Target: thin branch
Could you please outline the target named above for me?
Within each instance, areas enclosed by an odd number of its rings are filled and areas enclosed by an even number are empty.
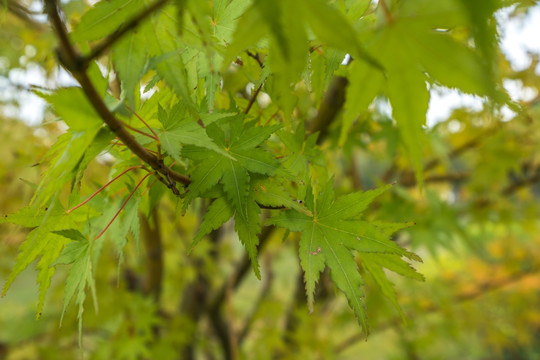
[[[151,175],[151,173],[148,173],[140,180],[132,191],[121,206],[114,216],[102,231],[98,234],[94,240],[96,240],[100,238],[115,220],[121,211],[126,205],[135,192],[144,181],[147,177]]]
[[[247,55],[255,60],[259,65],[261,69],[264,68],[264,64],[260,58],[260,55],[257,53],[254,54],[252,53],[248,50],[246,50]]]
[[[123,126],[127,127],[129,129],[142,135],[150,138],[156,141],[160,141],[159,140],[156,135],[154,138],[154,136],[146,133],[130,125],[125,123],[126,122],[122,122]]]
[[[435,183],[454,182],[467,180],[470,176],[470,173],[466,172],[455,172],[457,173],[452,173],[436,175],[430,175],[425,177],[424,183]],[[415,186],[417,182],[412,173],[411,172],[410,176],[402,176],[399,181],[399,184],[404,187],[410,187]]]
[[[495,126],[488,129],[477,136],[457,147],[448,153],[447,159],[451,160],[456,158],[468,151],[474,149],[482,144],[488,136],[495,134],[500,128],[500,126]],[[414,186],[416,182],[413,171],[400,171],[398,182],[404,186]],[[438,166],[442,162],[441,158],[434,158],[426,163],[423,169],[424,174]],[[389,182],[395,173],[398,172],[397,164],[394,163],[385,173],[382,177],[383,182]]]
[[[522,188],[526,186],[534,184],[540,181],[540,166],[538,166],[533,172],[530,176],[520,179],[516,181],[502,189],[501,194],[502,198],[510,195]]]
[[[248,114],[256,99],[262,88],[263,84],[262,82],[259,86],[252,95],[252,96],[249,103],[244,112],[244,114]]]
[[[498,129],[496,126],[487,130],[480,135],[468,141],[456,148],[451,151],[448,156],[449,159],[453,159],[459,156],[465,152],[473,149],[479,146],[486,137],[496,132]],[[424,168],[424,171],[428,171],[436,167],[441,162],[440,158],[436,158],[427,163]]]
[[[151,131],[154,136],[157,142],[158,140],[159,142],[159,138],[157,134],[148,124],[145,120],[134,111],[132,109],[133,114]]]
[[[135,169],[142,168],[142,166],[136,165],[138,166],[133,166],[125,170],[121,173],[109,181],[104,185],[92,194],[92,195],[82,202],[74,207],[66,211],[66,214],[68,214],[75,210],[84,205],[88,202],[99,193],[113,182],[128,172]]]
[[[166,4],[169,0],[157,0],[154,4],[143,10],[115,32],[110,35],[99,44],[91,50],[91,52],[83,58],[82,65],[85,69],[91,62],[99,57],[108,49],[124,36],[127,32],[135,28],[143,21]]]

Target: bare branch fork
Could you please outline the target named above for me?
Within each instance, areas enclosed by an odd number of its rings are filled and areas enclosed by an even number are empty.
[[[154,170],[163,176],[158,176],[159,180],[172,190],[175,194],[179,194],[174,182],[178,182],[186,186],[191,182],[189,178],[166,167],[161,159],[153,155],[148,151],[128,132],[119,119],[109,110],[86,72],[87,64],[109,47],[123,35],[165,4],[167,0],[160,0],[137,16],[118,31],[105,40],[87,57],[81,56],[70,41],[66,27],[60,16],[57,0],[45,0],[45,8],[52,26],[59,41],[58,56],[61,63],[74,77],[79,83],[86,96],[103,121],[131,151]]]

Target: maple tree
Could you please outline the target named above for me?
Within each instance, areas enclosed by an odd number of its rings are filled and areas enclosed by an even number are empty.
[[[92,356],[126,358],[151,357],[181,351],[185,359],[195,357],[197,332],[201,318],[206,314],[225,358],[237,357],[255,319],[249,316],[242,330],[236,331],[223,314],[231,292],[248,276],[250,265],[256,278],[267,284],[259,260],[271,246],[281,248],[298,243],[295,257],[302,271],[294,298],[307,300],[308,311],[299,316],[300,300],[286,310],[285,328],[275,355],[293,354],[303,341],[295,337],[310,322],[301,318],[309,311],[316,319],[315,298],[328,299],[329,281],[342,292],[365,335],[369,333],[370,298],[384,297],[405,317],[389,271],[421,282],[425,278],[412,267],[423,260],[406,246],[430,235],[413,229],[437,218],[410,207],[424,197],[443,213],[445,204],[434,198],[427,184],[445,182],[458,188],[462,179],[428,174],[452,167],[452,160],[494,131],[496,125],[477,127],[485,132],[450,150],[425,128],[431,87],[444,86],[485,98],[485,114],[462,115],[463,126],[474,127],[473,117],[500,117],[503,106],[526,118],[533,104],[519,104],[511,99],[502,85],[504,70],[496,40],[495,12],[515,2],[490,0],[480,4],[464,0],[424,1],[311,0],[287,1],[250,0],[178,1],[112,0],[72,9],[54,0],[44,0],[44,8],[56,47],[57,62],[77,80],[77,86],[34,90],[68,127],[42,158],[48,167],[39,180],[29,205],[0,219],[0,223],[12,223],[31,229],[20,246],[16,261],[3,289],[4,295],[22,271],[37,259],[39,291],[37,313],[41,316],[56,270],[68,265],[59,322],[70,316],[69,305],[75,303],[80,349],[84,333],[85,307],[103,308],[100,287],[112,268],[126,284],[125,300],[133,293],[143,294],[126,307],[124,342],[135,332],[138,343],[125,350],[115,344]],[[527,176],[499,191],[510,194],[537,181],[539,168],[533,157],[527,164]],[[231,269],[231,246],[224,239],[233,232],[245,249],[240,261]],[[483,192],[487,185],[471,181],[472,193],[478,194],[471,206],[490,205]],[[356,149],[362,149],[369,177],[364,185],[356,173],[358,162]],[[171,310],[169,304],[176,274],[182,293],[180,309]],[[116,267],[100,270],[106,249],[114,248]],[[502,178],[515,169],[514,154],[496,172]],[[90,174],[106,153],[108,168],[95,178]],[[198,231],[185,236],[181,223],[195,221]],[[175,250],[176,269],[166,263],[168,248]],[[515,129],[516,138],[527,134],[534,145],[534,131]],[[142,266],[134,259],[140,258],[140,240],[147,254]],[[228,275],[217,284],[211,272],[224,272]],[[385,117],[379,106],[391,105],[391,118]],[[178,340],[170,340],[164,333],[175,334],[186,326]],[[180,312],[180,325],[164,326]],[[176,233],[190,242],[174,245]],[[409,228],[410,244],[400,241]],[[528,157],[535,145],[520,149]],[[452,133],[444,127],[441,132],[451,139]],[[385,171],[374,165],[380,157]],[[129,321],[130,316],[141,316],[141,321]],[[189,276],[177,274],[190,268]]]

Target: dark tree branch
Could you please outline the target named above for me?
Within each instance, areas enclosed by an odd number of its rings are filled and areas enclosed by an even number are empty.
[[[159,179],[176,194],[178,194],[174,181],[179,182],[186,186],[191,182],[189,178],[170,169],[165,166],[162,161],[147,151],[126,129],[113,113],[110,112],[85,70],[83,64],[84,60],[70,43],[66,27],[60,17],[56,0],[45,0],[46,8],[50,21],[56,33],[60,43],[59,54],[60,61],[64,66],[71,73],[81,86],[87,98],[90,102],[103,121],[132,152],[158,173],[162,174],[165,178],[158,176]]]
[[[262,279],[262,286],[258,297],[250,313],[247,317],[243,326],[238,335],[238,344],[241,345],[243,341],[249,333],[256,317],[264,301],[267,297],[271,289],[273,281],[272,260],[268,253],[265,259],[265,273]]]
[[[450,151],[447,158],[450,160],[454,159],[460,156],[464,153],[481,145],[486,138],[496,133],[501,128],[498,126],[494,126],[483,132],[479,135]],[[403,170],[398,176],[397,182],[404,186],[412,186],[416,185],[416,181],[414,173],[409,170]],[[382,177],[383,182],[389,182],[395,174],[399,172],[398,165],[394,163],[386,172]],[[424,173],[428,172],[438,166],[441,162],[441,158],[434,158],[426,163],[423,169]]]
[[[235,358],[234,351],[234,345],[233,347],[231,332],[227,324],[222,317],[220,308],[211,308],[208,314],[210,321],[217,336],[221,344],[223,351],[223,358],[227,360],[231,360]]]
[[[532,185],[540,181],[540,166],[537,166],[530,175],[520,179],[506,186],[500,193],[502,197],[506,197],[514,193],[520,189],[526,186]]]
[[[293,299],[292,303],[289,307],[285,319],[285,328],[283,334],[283,339],[285,344],[290,348],[296,346],[293,335],[296,330],[298,326],[299,319],[296,313],[301,306],[306,302],[305,294],[305,290],[304,275],[303,271],[301,267],[296,280],[296,285]]]
[[[164,175],[167,179],[171,178],[173,180],[181,183],[186,186],[191,183],[189,178],[172,170],[167,168],[160,159],[149,153],[126,129],[122,124],[108,109],[102,98],[99,94],[88,76],[85,72],[72,72],[80,84],[87,97],[102,119],[123,143],[136,155],[142,160],[149,165],[156,171]],[[163,180],[162,181],[170,188],[175,185]]]
[[[180,312],[189,318],[193,326],[188,330],[190,339],[194,339],[196,334],[199,322],[204,313],[208,298],[209,286],[208,276],[204,270],[204,264],[202,258],[195,258],[192,265],[196,270],[197,277],[193,282],[187,285],[183,291],[180,308]],[[218,253],[218,244],[221,238],[222,232],[221,228],[211,232],[209,236],[212,246],[210,252],[210,256],[214,262],[217,261]],[[191,360],[195,359],[195,347],[196,341],[192,341],[184,345],[181,359],[187,360]],[[204,206],[201,211],[205,210]]]
[[[212,310],[220,308],[225,299],[227,290],[228,288],[235,289],[239,286],[251,267],[251,262],[248,255],[245,253],[239,263],[237,263],[233,272],[227,281],[223,284],[209,304],[208,308]],[[274,232],[274,227],[268,226],[264,227],[259,237],[259,253],[262,251],[267,243],[270,236]]]
[[[533,185],[540,182],[540,165],[531,170],[529,175],[513,181],[498,192],[498,198],[504,198],[508,197],[524,187],[528,186]],[[495,201],[494,198],[480,197],[475,201],[475,205],[480,208],[485,208],[490,205]]]
[[[146,264],[146,277],[144,287],[145,294],[150,294],[157,303],[159,301],[161,294],[163,275],[163,249],[159,218],[159,214],[157,205],[152,209],[150,221],[143,213],[140,217],[141,221],[144,245],[146,250],[147,263]]]
[[[430,175],[425,177],[424,183],[435,183],[454,182],[467,180],[470,176],[470,173],[466,172],[455,172],[457,173],[452,173],[436,175]],[[412,176],[401,176],[399,184],[404,187],[411,187],[416,185],[416,179]]]
[[[317,143],[321,143],[326,135],[329,127],[343,107],[345,102],[346,88],[348,86],[349,82],[347,78],[340,76],[335,76],[332,81],[325,95],[322,100],[316,117],[312,121],[308,131],[308,135],[320,131]]]
[[[449,159],[453,159],[458,157],[464,153],[477,147],[488,137],[496,133],[501,127],[494,126],[486,130],[479,135],[468,141],[456,148],[451,151],[448,156]],[[426,164],[423,171],[427,171],[431,170],[441,163],[441,158],[433,159]]]
[[[166,5],[169,0],[159,0],[139,13],[116,31],[103,40],[103,41],[93,48],[89,54],[83,57],[82,64],[82,68],[87,68],[92,61],[100,57],[103,53],[109,49],[128,32],[133,29],[155,12]]]

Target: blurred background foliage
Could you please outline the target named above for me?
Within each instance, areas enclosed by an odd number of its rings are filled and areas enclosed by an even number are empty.
[[[330,127],[325,155],[342,193],[396,181],[395,191],[380,198],[370,209],[371,220],[414,221],[416,225],[400,233],[395,241],[422,255],[424,262],[418,270],[426,276],[425,284],[391,275],[403,313],[402,317],[383,296],[374,281],[367,284],[367,306],[373,331],[366,342],[343,296],[338,296],[326,273],[320,283],[313,315],[307,311],[295,245],[292,241],[283,244],[283,231],[272,231],[261,255],[262,282],[249,273],[241,283],[225,287],[225,311],[236,340],[238,357],[249,359],[292,358],[315,359],[495,359],[540,359],[540,112],[538,54],[531,54],[530,66],[517,72],[500,53],[498,69],[502,79],[517,80],[535,96],[521,103],[524,111],[509,115],[493,109],[487,101],[482,108],[456,108],[449,116],[426,129],[430,142],[425,148],[426,160],[424,164],[425,188],[419,191],[398,138],[396,126],[388,115],[386,99],[377,99],[366,114],[354,124],[342,149],[338,147],[340,126]],[[158,223],[165,247],[165,275],[159,308],[150,297],[134,290],[145,263],[134,244],[127,245],[121,270],[113,244],[104,252],[96,275],[99,297],[99,313],[87,306],[82,353],[90,359],[178,358],[175,349],[194,343],[200,358],[221,358],[207,320],[203,320],[196,329],[182,295],[190,291],[203,293],[207,290],[193,287],[202,276],[209,290],[224,285],[244,253],[229,224],[221,232],[224,239],[218,243],[203,241],[189,257],[186,251],[201,219],[195,208],[179,219],[174,202],[164,201],[149,225],[141,218],[143,236]],[[3,82],[0,126],[0,213],[11,213],[27,204],[44,168],[39,161],[64,128],[47,109],[42,123],[29,125],[14,109],[37,106],[37,101],[21,101],[34,89],[13,79],[13,72],[36,71],[42,75],[29,81],[39,87],[56,87],[61,81],[53,53],[54,39],[37,5],[3,0],[0,39],[0,76]],[[26,269],[0,303],[0,359],[78,359],[76,311],[68,311],[59,330],[59,322],[66,269],[59,266],[41,318],[36,320],[37,289],[33,268]],[[14,262],[17,247],[27,234],[16,226],[0,226],[0,279],[5,280]],[[105,157],[93,162],[85,174],[89,184],[102,184],[111,169]],[[313,106],[308,89],[298,86],[298,114],[308,113]],[[525,17],[532,6],[539,6],[533,1],[514,2],[511,17]],[[78,0],[64,4],[70,19],[76,19],[88,5]],[[248,82],[244,73],[229,73],[227,81],[242,90]],[[159,327],[167,330],[156,340],[153,332]]]

